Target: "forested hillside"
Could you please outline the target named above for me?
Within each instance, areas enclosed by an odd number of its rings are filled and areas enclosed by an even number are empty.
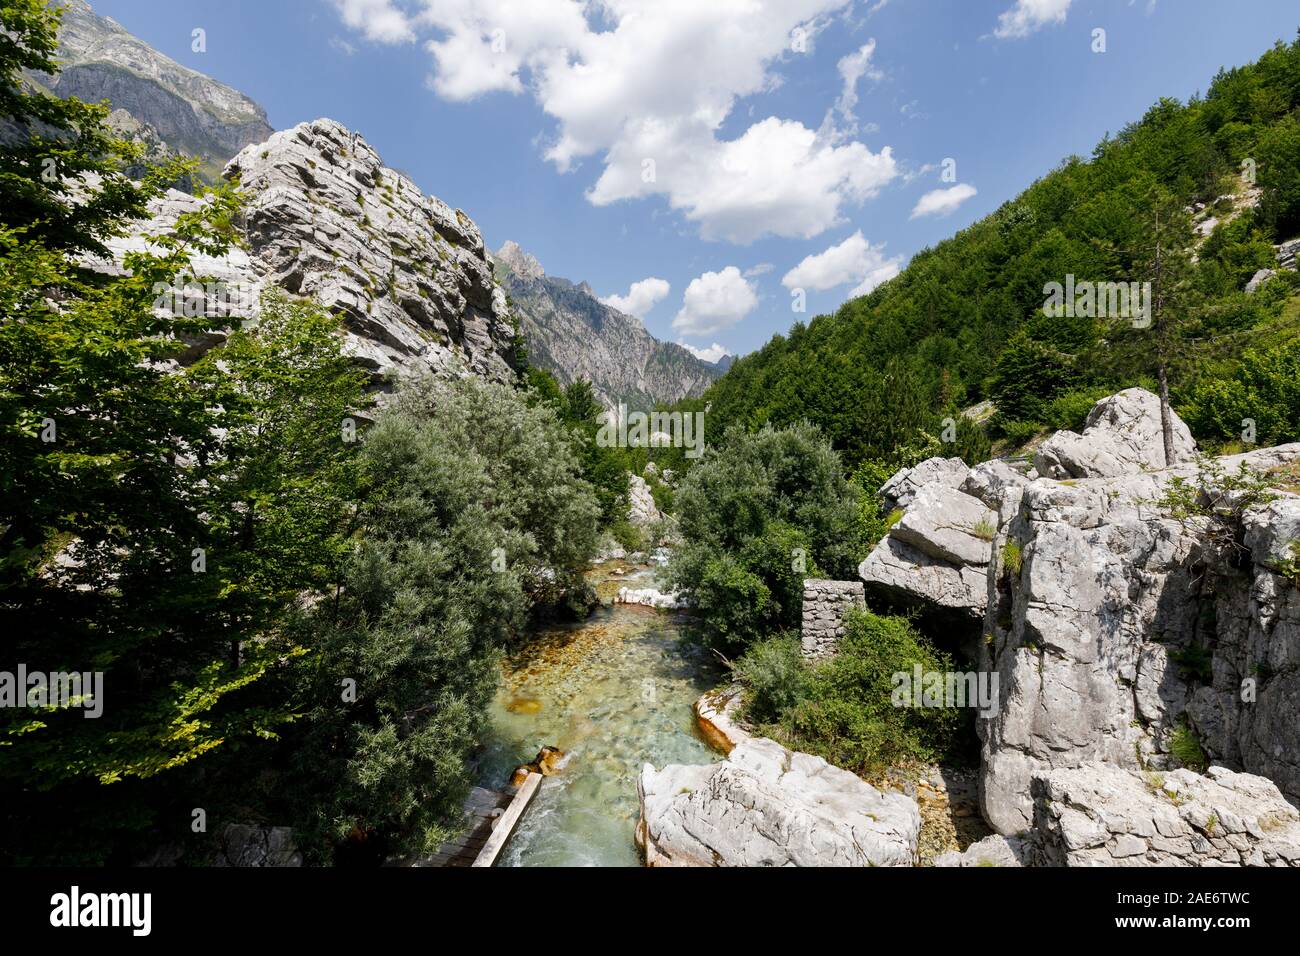
[[[1259,443],[1300,438],[1300,408],[1293,383],[1299,350],[1296,272],[1288,269],[1249,294],[1245,286],[1260,269],[1278,269],[1276,245],[1300,234],[1300,44],[1277,44],[1252,65],[1218,72],[1206,95],[1185,103],[1163,98],[1139,120],[1099,143],[1088,160],[1073,156],[993,214],[919,255],[899,276],[862,298],[793,328],[736,364],[705,396],[717,421],[753,428],[808,419],[822,428],[853,467],[865,460],[899,461],[942,431],[945,417],[959,418],[956,449],[973,459],[993,440],[1016,446],[1048,427],[1078,427],[1094,400],[1120,387],[1154,380],[1155,326],[1101,317],[1049,317],[1044,314],[1045,285],[1068,281],[1155,283],[1164,308],[1171,399],[1201,439],[1222,442],[1238,438],[1244,417],[1257,421]],[[981,427],[961,417],[958,411],[991,399],[998,411]]]

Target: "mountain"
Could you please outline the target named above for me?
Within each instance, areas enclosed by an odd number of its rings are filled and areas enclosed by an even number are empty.
[[[679,345],[656,340],[639,320],[601,302],[589,285],[547,275],[538,260],[509,240],[494,255],[497,277],[510,299],[533,364],[550,371],[564,386],[578,379],[590,379],[599,398],[608,406],[621,402],[636,410],[697,396],[726,369],[718,363],[704,362]]]
[[[1070,157],[993,213],[916,256],[897,277],[830,313],[797,325],[741,359],[705,394],[715,417],[755,428],[809,420],[818,425],[852,464],[883,461],[893,469],[956,420],[955,441],[943,454],[989,457],[961,410],[977,403],[992,411],[988,436],[1014,448],[1049,429],[1078,428],[1098,398],[1155,379],[1156,336],[1164,337],[1172,402],[1199,439],[1240,440],[1243,419],[1261,423],[1254,441],[1278,443],[1300,437],[1296,427],[1263,417],[1261,385],[1237,380],[1263,359],[1243,352],[1283,345],[1300,333],[1300,287],[1290,241],[1300,228],[1300,45],[1279,42],[1254,63],[1217,72],[1206,93],[1185,103],[1161,98],[1140,118],[1099,142],[1089,158]],[[1048,286],[1151,282],[1156,229],[1162,237],[1166,279],[1173,249],[1187,278],[1162,284],[1169,320],[1149,329],[1099,308],[1056,316],[1044,308]]]
[[[98,15],[85,0],[60,0],[63,14],[57,57],[63,68],[57,77],[30,72],[27,78],[59,96],[74,96],[89,101],[107,100],[153,132],[145,137],[156,135],[167,148],[202,159],[201,175],[213,180],[227,161],[245,146],[266,140],[273,132],[264,109],[247,96],[165,56],[125,30],[115,20]]]
[[[513,378],[514,325],[504,293],[493,281],[492,266],[476,224],[463,212],[425,194],[407,177],[387,167],[363,138],[332,120],[320,119],[282,131],[241,151],[224,170],[228,177],[238,176],[247,199],[242,225],[247,245],[219,259],[197,255],[192,262],[194,274],[215,280],[203,289],[207,312],[242,319],[254,316],[259,292],[272,286],[313,299],[344,320],[346,350],[380,379],[389,373],[473,374],[503,382]],[[175,189],[151,205],[152,220],[107,244],[115,260],[92,263],[97,269],[115,271],[126,252],[143,247],[145,235],[168,231],[180,214],[195,210],[202,201]],[[216,342],[212,338],[196,343],[186,359],[191,360]]]

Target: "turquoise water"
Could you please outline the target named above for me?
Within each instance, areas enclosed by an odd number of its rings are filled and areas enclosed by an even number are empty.
[[[707,763],[722,759],[695,734],[692,704],[701,693],[717,684],[722,674],[704,650],[681,643],[683,615],[626,605],[605,605],[581,624],[543,632],[520,659],[509,662],[492,713],[492,729],[478,765],[480,786],[500,788],[516,766],[531,761],[543,745],[557,746],[569,756],[561,773],[546,778],[498,865],[509,866],[637,866],[642,861],[633,839],[638,810],[636,782],[643,764]],[[653,585],[652,571],[639,569],[617,581],[633,588]]]

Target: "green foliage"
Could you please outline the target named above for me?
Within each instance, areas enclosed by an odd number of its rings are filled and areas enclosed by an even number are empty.
[[[571,446],[579,456],[583,476],[594,488],[598,499],[602,523],[609,525],[625,517],[628,500],[627,472],[629,465],[627,450],[601,446],[597,441],[602,407],[596,398],[590,381],[580,380],[562,389],[550,373],[541,368],[530,368],[525,376],[533,404],[541,401],[553,409],[565,425]]]
[[[1004,544],[1001,553],[1003,566],[1013,575],[1020,575],[1023,561],[1022,549],[1019,543],[1009,538]]]
[[[1263,446],[1300,440],[1300,339],[1271,349],[1246,351],[1241,363],[1221,377],[1207,377],[1196,384],[1189,394],[1183,417],[1196,434],[1225,442],[1240,439],[1248,421],[1255,425],[1255,442]]]
[[[876,772],[915,760],[926,761],[950,757],[966,717],[955,708],[896,707],[891,700],[897,673],[911,674],[918,664],[923,672],[952,671],[952,660],[937,650],[904,619],[856,611],[847,616],[846,631],[833,658],[814,666],[803,661],[795,638],[781,635],[752,645],[736,663],[734,671],[747,688],[746,716],[764,733],[797,750],[813,753],[854,772]]]
[[[451,385],[424,381],[409,384],[368,433],[362,459],[360,545],[347,567],[343,588],[306,623],[320,652],[312,658],[308,717],[294,777],[317,854],[362,852],[377,860],[393,852],[425,852],[435,847],[456,820],[469,779],[465,761],[478,742],[497,680],[497,650],[517,636],[531,607],[558,585],[577,586],[595,540],[596,500],[565,437],[564,426],[548,407],[526,405],[524,396],[505,387],[471,379]],[[356,701],[342,699],[347,680],[355,681]]]
[[[802,603],[802,582],[805,577],[849,577],[866,552],[859,518],[857,492],[843,477],[839,458],[816,428],[802,424],[779,430],[768,428],[752,433],[734,430],[681,481],[676,496],[679,526],[685,544],[675,553],[665,574],[672,588],[689,595],[700,612],[709,637],[717,644],[733,648],[798,624]]]
[[[624,517],[611,523],[608,527],[610,534],[620,546],[630,553],[645,551],[647,544],[646,537],[643,531]]]
[[[1170,753],[1182,766],[1203,774],[1209,765],[1209,760],[1195,731],[1188,724],[1183,723],[1172,732],[1169,743]]]
[[[818,425],[853,470],[864,460],[891,461],[923,433],[940,434],[940,421],[954,410],[990,398],[999,410],[989,429],[1018,446],[1046,427],[1066,427],[1087,412],[1085,396],[1101,397],[1153,375],[1157,359],[1166,364],[1174,404],[1181,411],[1189,389],[1204,377],[1231,378],[1246,363],[1241,350],[1252,343],[1248,333],[1280,319],[1284,302],[1274,294],[1245,296],[1241,289],[1255,268],[1270,264],[1269,245],[1300,233],[1300,151],[1296,111],[1300,106],[1300,40],[1274,46],[1254,64],[1218,74],[1204,99],[1158,101],[1141,120],[1099,143],[1089,160],[1072,157],[991,215],[915,257],[898,277],[829,314],[799,323],[736,363],[704,396],[715,420],[752,429],[809,421]],[[1042,311],[1045,284],[1074,277],[1093,282],[1153,280],[1155,236],[1161,237],[1160,295],[1164,319],[1145,330],[1092,319],[1047,318]],[[1247,191],[1241,175],[1243,159],[1257,162],[1262,208],[1219,227],[1195,264],[1186,261],[1190,236],[1183,208]]]

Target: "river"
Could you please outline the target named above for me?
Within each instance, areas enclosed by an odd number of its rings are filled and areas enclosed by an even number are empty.
[[[722,759],[695,734],[693,704],[700,694],[717,684],[723,674],[705,651],[681,641],[686,617],[679,612],[659,611],[637,606],[603,604],[583,623],[542,631],[519,657],[507,661],[492,712],[492,727],[477,766],[480,786],[500,789],[516,766],[531,761],[544,744],[564,750],[569,758],[559,774],[547,777],[498,864],[504,866],[638,866],[641,860],[633,838],[638,813],[637,778],[643,764],[707,763]],[[653,568],[633,567],[625,576],[615,577],[618,562],[593,570],[592,579],[607,602],[620,584],[643,588],[654,584]]]

